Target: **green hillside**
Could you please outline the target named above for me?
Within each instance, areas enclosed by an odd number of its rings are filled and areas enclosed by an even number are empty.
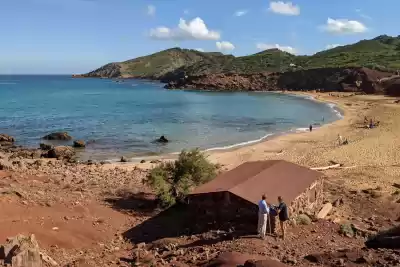
[[[158,79],[164,80],[164,81],[185,75],[201,75],[213,73],[240,73],[244,74],[248,73],[263,72],[288,71],[298,69],[306,69],[336,67],[366,67],[386,71],[394,71],[400,68],[400,37],[391,37],[386,35],[382,35],[370,40],[362,40],[354,44],[342,46],[319,52],[310,56],[297,56],[275,49],[270,49],[248,56],[236,57],[219,53],[207,53],[193,50],[174,48],[123,62],[108,64],[83,76],[90,77],[124,77]]]

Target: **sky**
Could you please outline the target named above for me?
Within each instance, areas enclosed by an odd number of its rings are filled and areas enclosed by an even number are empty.
[[[139,0],[0,0],[0,74],[66,74],[85,73],[110,62],[122,61],[145,55],[176,46],[209,52],[217,51],[238,56],[248,55],[273,47],[296,54],[312,54],[325,49],[356,42],[362,39],[370,39],[382,34],[396,36],[400,35],[398,11],[400,7],[400,0],[301,0],[283,1],[261,0],[157,0],[150,1]]]

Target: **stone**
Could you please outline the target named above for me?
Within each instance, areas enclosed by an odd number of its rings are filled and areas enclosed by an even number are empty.
[[[7,243],[0,248],[0,256],[2,256],[5,264],[10,264],[14,267],[42,267],[42,261],[39,246],[34,235],[27,237],[22,235],[18,235],[15,237],[7,239]]]
[[[333,207],[331,203],[326,203],[322,208],[317,215],[318,220],[319,219],[323,219],[331,212]]]
[[[321,264],[323,263],[323,256],[320,254],[310,254],[306,256],[303,258],[311,262]]]
[[[48,158],[65,159],[70,159],[75,155],[75,151],[70,147],[66,146],[58,146],[48,151],[47,156]]]
[[[243,266],[246,267],[285,267],[289,266],[281,262],[271,259],[265,259],[263,260],[247,260],[244,264]]]
[[[72,140],[72,137],[66,132],[55,132],[50,134],[49,134],[43,137],[42,139],[47,140],[55,140],[64,141],[68,141]]]
[[[163,134],[161,137],[156,140],[156,142],[161,143],[168,143],[169,141]]]
[[[141,160],[140,163],[145,163],[146,161],[145,160]]]
[[[43,150],[47,150],[45,151],[50,150],[54,147],[52,145],[43,143],[40,143],[40,149]]]
[[[75,140],[73,143],[73,147],[78,148],[84,148],[86,145],[84,141],[82,140]]]
[[[128,162],[128,158],[127,160],[123,155],[120,160],[120,162]]]
[[[0,159],[0,170],[12,170],[10,171],[14,170],[14,167],[12,163],[7,160],[3,159]]]
[[[15,142],[15,138],[11,136],[5,134],[1,134],[0,132],[0,143],[13,143]]]

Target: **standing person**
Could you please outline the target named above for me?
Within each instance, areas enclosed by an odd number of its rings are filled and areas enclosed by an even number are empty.
[[[310,124],[309,129],[310,132],[312,132],[313,126],[312,128],[312,124]]]
[[[286,205],[281,196],[279,196],[278,199],[279,205],[277,211],[280,223],[280,226],[282,234],[282,239],[285,239],[285,222],[289,220],[289,217],[287,205]]]
[[[266,229],[268,221],[269,212],[269,208],[267,203],[266,200],[266,195],[264,194],[258,204],[258,211],[259,209],[258,216],[258,233],[262,239],[265,239],[266,233]]]

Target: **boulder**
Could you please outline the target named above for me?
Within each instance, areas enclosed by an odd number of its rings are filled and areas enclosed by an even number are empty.
[[[0,159],[0,170],[13,170],[14,168],[12,163],[5,159]]]
[[[72,140],[72,137],[66,132],[54,132],[56,133],[52,133],[43,137],[42,139],[47,140],[55,140],[68,141]]]
[[[58,146],[48,151],[47,156],[49,158],[64,159],[68,159],[72,158],[75,154],[75,152],[71,147],[65,146]]]
[[[156,142],[161,143],[168,143],[169,141],[163,134],[161,137],[156,140]]]
[[[365,243],[365,245],[369,248],[380,248],[399,249],[400,247],[400,225],[398,225],[388,230],[384,231],[381,232],[376,235],[369,238]]]
[[[10,264],[14,267],[42,267],[42,261],[39,246],[34,235],[27,237],[22,235],[18,235],[15,237],[8,239],[6,244],[0,247],[0,259],[4,261],[5,264]]]
[[[278,261],[271,259],[265,259],[263,260],[249,260],[245,262],[244,267],[287,267],[290,265],[287,265]]]
[[[76,140],[73,142],[73,146],[76,148],[84,148],[86,146],[85,141],[81,140]]]
[[[331,211],[333,207],[334,206],[330,203],[326,203],[322,208],[317,215],[317,218],[320,219],[324,219]]]
[[[223,253],[222,253],[216,258],[210,262],[208,266],[219,267],[241,266],[247,261],[250,259],[257,260],[264,258],[259,255],[254,255],[246,254],[235,252],[225,252]]]
[[[11,143],[15,142],[15,138],[11,136],[5,134],[1,134],[0,132],[0,143],[4,142],[5,143]]]
[[[52,145],[43,143],[40,143],[40,149],[43,150],[50,150],[54,147]]]

